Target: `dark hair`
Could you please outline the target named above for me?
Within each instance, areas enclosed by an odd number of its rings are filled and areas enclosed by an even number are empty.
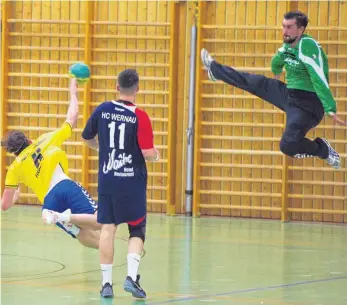
[[[16,155],[19,155],[25,148],[31,144],[31,141],[27,139],[24,133],[16,131],[15,131],[8,134],[7,138],[1,141],[1,145],[3,148],[4,146],[7,151]]]
[[[128,93],[134,93],[136,90],[139,83],[139,76],[136,70],[132,69],[126,69],[119,74],[117,80],[120,92],[125,91]]]
[[[299,11],[293,11],[289,12],[288,11],[285,15],[284,13],[284,18],[287,20],[291,19],[295,19],[296,21],[297,26],[299,27],[304,26],[302,27],[306,28],[308,24],[308,17],[303,13]]]

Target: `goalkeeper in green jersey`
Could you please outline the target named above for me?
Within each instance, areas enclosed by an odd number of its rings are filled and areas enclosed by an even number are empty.
[[[286,127],[280,142],[280,149],[284,154],[296,158],[318,157],[325,160],[329,165],[336,169],[340,167],[340,157],[327,140],[318,137],[312,141],[305,137],[308,131],[318,125],[322,120],[325,114],[331,117],[335,123],[345,125],[347,124],[336,115],[336,103],[329,87],[328,63],[327,57],[317,41],[304,33],[308,22],[307,16],[299,11],[285,13],[283,23],[283,45],[272,59],[271,64],[272,71],[275,75],[275,79],[259,75],[240,72],[230,67],[222,65],[215,61],[204,48],[201,52],[202,62],[207,69],[209,78],[214,81],[219,80],[244,90],[274,105],[286,113]],[[284,66],[286,73],[286,84],[278,80]]]

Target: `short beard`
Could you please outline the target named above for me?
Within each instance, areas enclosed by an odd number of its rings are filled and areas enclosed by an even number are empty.
[[[289,44],[291,44],[295,42],[297,38],[298,37],[293,37],[295,38],[291,38],[289,39],[283,38],[283,42]]]

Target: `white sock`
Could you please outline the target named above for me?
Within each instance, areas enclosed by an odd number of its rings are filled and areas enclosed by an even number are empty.
[[[129,276],[135,281],[136,281],[137,276],[140,262],[141,258],[141,256],[135,253],[129,253],[127,256],[128,275]]]
[[[103,281],[102,279],[102,283],[103,287],[106,283],[108,283],[112,285],[112,270],[113,264],[101,264],[102,275]]]
[[[56,213],[58,217],[58,221],[66,222],[70,222],[71,215],[71,211],[69,210],[67,210],[62,213],[60,213],[56,212]]]

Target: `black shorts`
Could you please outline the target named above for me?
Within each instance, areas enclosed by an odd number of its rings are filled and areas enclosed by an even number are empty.
[[[147,210],[146,203],[146,188],[142,188],[138,189],[132,189],[131,191],[112,194],[98,194],[98,210],[97,219],[98,223],[103,224],[113,224],[118,225],[124,223],[130,223],[135,222],[147,215],[146,214]]]

